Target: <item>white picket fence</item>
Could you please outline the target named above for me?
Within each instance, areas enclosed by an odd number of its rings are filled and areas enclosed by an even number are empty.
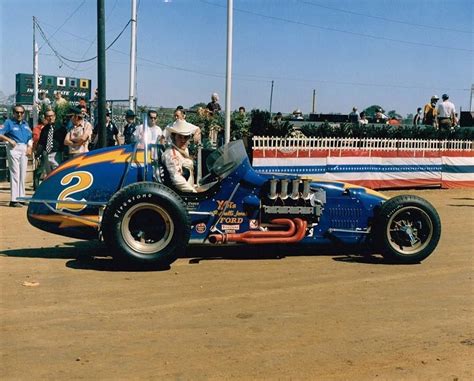
[[[280,137],[257,136],[253,138],[253,150],[272,150],[276,149],[287,150],[305,150],[314,149],[319,150],[347,149],[380,150],[384,150],[389,151],[393,150],[414,151],[471,151],[474,149],[472,141],[458,140],[436,140],[414,139],[392,139],[370,138],[338,138],[330,137],[326,138],[314,137],[288,137],[284,138]]]

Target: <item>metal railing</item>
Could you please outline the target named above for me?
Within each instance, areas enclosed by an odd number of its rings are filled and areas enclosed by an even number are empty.
[[[389,151],[393,150],[404,151],[471,151],[474,149],[472,141],[460,140],[438,140],[416,139],[399,139],[377,138],[343,138],[329,137],[325,138],[311,137],[288,137],[284,138],[278,137],[257,136],[253,138],[253,150],[317,150],[352,149],[359,149],[371,151]]]

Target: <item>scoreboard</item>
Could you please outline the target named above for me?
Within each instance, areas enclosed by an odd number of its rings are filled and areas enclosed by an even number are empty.
[[[82,78],[63,77],[47,75],[38,75],[38,97],[41,92],[45,92],[48,98],[53,102],[55,93],[60,92],[65,99],[69,101],[71,105],[78,105],[80,98],[84,98],[88,103],[91,98],[91,80]],[[27,105],[33,105],[33,75],[31,74],[18,73],[16,76],[16,103]]]

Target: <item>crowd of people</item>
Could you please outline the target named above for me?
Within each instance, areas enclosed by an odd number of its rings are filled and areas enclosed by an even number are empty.
[[[439,99],[438,95],[433,95],[428,103],[423,108],[418,107],[412,122],[414,127],[423,125],[441,129],[448,130],[458,125],[458,118],[455,106],[449,99],[449,94],[442,94],[442,102],[438,103]],[[390,116],[385,115],[382,109],[380,108],[375,110],[375,114],[371,122],[373,123],[397,126],[401,126],[401,118],[394,116],[388,117]],[[364,110],[359,115],[357,107],[353,107],[352,111],[348,116],[348,121],[351,123],[355,123],[361,125],[365,125],[369,123],[369,121]]]
[[[25,107],[17,103],[12,109],[12,117],[8,118],[0,129],[0,141],[7,142],[7,157],[10,176],[10,185],[11,195],[9,207],[21,207],[25,204],[20,199],[25,196],[25,188],[28,157],[34,157],[37,163],[33,178],[34,185],[38,184],[43,176],[50,173],[68,158],[73,158],[96,148],[98,144],[99,127],[97,122],[94,127],[87,109],[87,103],[81,99],[77,107],[71,107],[58,91],[53,102],[43,93],[39,96],[38,108],[39,114],[38,123],[32,130],[25,119]],[[137,143],[141,149],[146,144],[161,144],[167,147],[163,155],[163,159],[175,187],[180,191],[195,192],[197,188],[193,181],[192,160],[187,146],[192,135],[196,144],[201,143],[201,128],[186,121],[186,112],[181,105],[174,110],[174,122],[169,124],[163,129],[157,125],[158,113],[154,110],[147,110],[147,124],[136,124],[136,113],[132,109],[125,112],[125,123],[122,127],[123,138],[119,136],[119,129],[112,120],[110,111],[106,111],[106,146]],[[204,112],[210,117],[217,116],[221,111],[218,94],[213,92]]]
[[[39,116],[38,124],[31,129],[25,119],[25,108],[17,103],[12,109],[13,116],[0,128],[0,141],[7,142],[7,157],[10,174],[11,196],[10,207],[21,207],[23,203],[17,199],[25,196],[25,184],[28,156],[33,155],[37,161],[37,167],[34,174],[34,185],[38,184],[42,176],[50,173],[66,159],[75,157],[96,148],[98,144],[99,126],[91,121],[88,111],[87,103],[84,99],[80,100],[77,107],[70,108],[68,103],[58,91],[52,103],[44,94],[40,94],[40,99],[38,104]],[[162,129],[157,123],[158,115],[157,111],[150,109],[147,113],[147,124],[136,124],[136,113],[132,110],[127,110],[124,115],[125,122],[120,130],[112,120],[110,111],[106,112],[105,138],[106,146],[137,143],[141,149],[146,144],[160,144],[167,147],[163,155],[163,161],[169,173],[172,183],[177,190],[187,192],[197,192],[197,187],[193,180],[193,163],[188,147],[192,137],[195,144],[201,143],[201,128],[186,121],[186,110],[181,106],[177,106],[174,112],[174,121]],[[455,107],[447,94],[442,94],[442,102],[438,103],[439,97],[433,95],[428,103],[423,108],[419,107],[413,119],[414,126],[426,125],[441,129],[449,129],[457,124],[457,116]],[[198,110],[198,114],[207,118],[215,118],[221,111],[218,93],[213,93],[207,106]],[[377,109],[370,122],[398,126],[400,122],[399,118],[386,116],[382,109]],[[353,107],[352,111],[348,116],[349,122],[364,125],[370,123],[365,111],[359,113],[357,107]],[[213,125],[208,132],[210,141],[215,140],[217,147],[223,143],[223,126]],[[291,116],[291,120],[304,120],[302,112],[298,108]],[[283,115],[279,112],[274,117],[272,123],[277,126],[283,123]],[[245,108],[241,106],[237,115],[247,118]]]

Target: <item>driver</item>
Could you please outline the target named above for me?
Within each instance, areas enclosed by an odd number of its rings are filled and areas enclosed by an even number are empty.
[[[171,144],[164,153],[162,159],[170,175],[171,181],[176,189],[183,192],[197,192],[196,186],[194,183],[194,165],[193,160],[190,156],[188,148],[188,144],[191,136],[196,130],[196,126],[183,120],[177,119],[168,129],[171,139]]]

